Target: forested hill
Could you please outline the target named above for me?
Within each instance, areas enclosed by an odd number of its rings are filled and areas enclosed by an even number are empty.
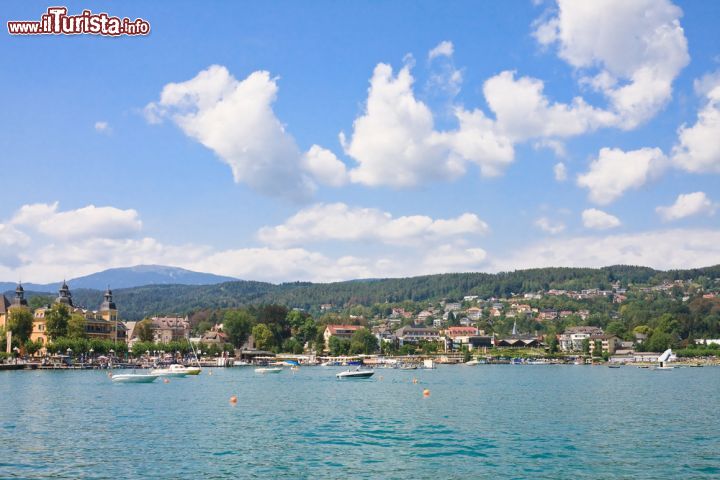
[[[133,320],[156,314],[184,314],[207,308],[226,308],[252,304],[268,304],[273,303],[315,311],[321,304],[332,304],[340,307],[353,304],[371,305],[375,303],[448,299],[460,299],[466,295],[505,297],[514,294],[553,289],[578,290],[592,288],[608,289],[612,283],[656,285],[664,281],[697,279],[703,277],[711,279],[720,278],[720,265],[698,269],[661,271],[645,267],[625,266],[614,266],[597,269],[585,268],[543,268],[493,274],[481,273],[459,273],[432,275],[408,278],[363,280],[318,284],[300,282],[279,284],[248,281],[237,281],[211,285],[155,285],[113,290],[122,319]],[[72,290],[75,303],[96,310],[102,301],[102,291],[85,289]]]

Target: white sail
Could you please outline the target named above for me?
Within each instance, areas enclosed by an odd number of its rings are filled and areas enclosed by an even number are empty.
[[[662,363],[667,362],[672,354],[672,350],[671,349],[667,349],[665,352],[662,353],[658,359],[658,361]]]

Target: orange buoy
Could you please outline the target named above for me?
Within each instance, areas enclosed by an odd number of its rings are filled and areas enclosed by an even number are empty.
[[[233,395],[232,397],[231,395],[229,402],[233,405],[237,404],[238,398],[237,400],[237,396]]]
[[[423,392],[423,397],[427,398],[428,397],[430,396],[430,390],[428,389],[424,389]]]

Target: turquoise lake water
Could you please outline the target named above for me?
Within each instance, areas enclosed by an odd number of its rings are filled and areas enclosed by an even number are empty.
[[[113,385],[103,371],[0,372],[0,478],[382,478],[399,479],[446,478],[642,478],[663,479],[720,477],[720,367],[652,371],[630,367],[615,369],[597,366],[508,366],[442,366],[438,369],[410,371],[381,369],[369,380],[336,381],[337,368],[305,367],[301,371],[261,376],[246,368],[204,370],[200,376],[148,384]],[[239,398],[235,407],[228,402],[233,394]],[[430,397],[423,398],[422,389],[430,389]]]

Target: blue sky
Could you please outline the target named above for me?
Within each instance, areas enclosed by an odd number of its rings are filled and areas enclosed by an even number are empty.
[[[459,271],[493,271],[553,265],[592,267],[626,262],[667,269],[719,264],[720,72],[720,6],[717,2],[607,1],[593,2],[203,2],[178,2],[68,3],[71,15],[84,9],[149,20],[153,31],[146,37],[0,35],[0,83],[4,99],[0,115],[0,192],[0,279],[54,282],[111,267],[154,262],[256,280],[332,280]],[[49,5],[35,2],[4,2],[3,20],[37,20]]]

